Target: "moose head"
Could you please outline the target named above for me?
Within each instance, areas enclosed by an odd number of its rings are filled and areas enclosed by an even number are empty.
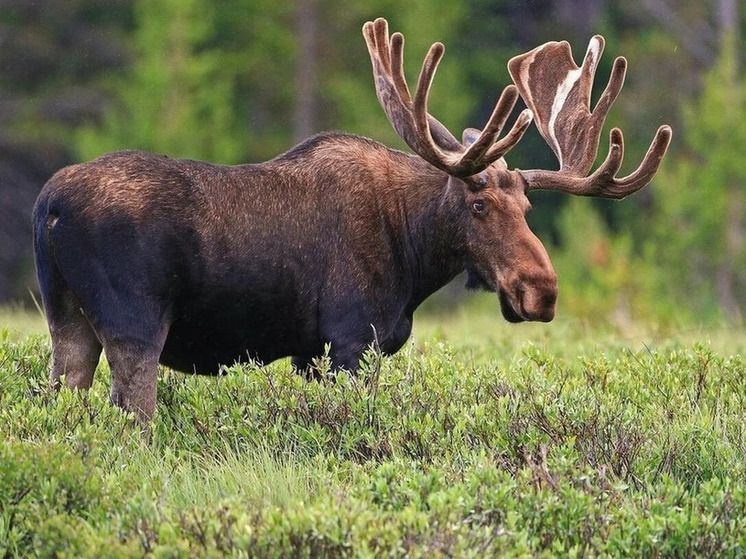
[[[432,44],[426,56],[412,97],[403,72],[404,37],[400,32],[389,36],[387,20],[380,18],[364,25],[363,32],[371,59],[378,98],[389,120],[399,135],[417,155],[449,176],[447,188],[461,191],[463,203],[463,231],[466,241],[468,285],[479,286],[498,292],[504,317],[511,322],[529,320],[550,321],[554,317],[557,294],[557,280],[545,248],[528,227],[525,216],[531,206],[526,194],[535,189],[555,190],[577,195],[621,199],[645,186],[655,174],[671,140],[671,128],[665,125],[661,126],[640,166],[628,176],[616,177],[623,160],[623,135],[617,127],[611,131],[609,152],[603,163],[591,174],[605,118],[623,85],[627,61],[621,56],[615,60],[610,80],[595,107],[591,111],[590,98],[595,72],[604,47],[604,39],[598,35],[592,37],[581,67],[576,66],[568,42],[549,42],[511,60],[507,66],[515,84],[505,87],[484,129],[465,129],[460,142],[427,110],[429,90],[445,49],[441,43]],[[503,156],[519,142],[532,120],[559,160],[559,171],[509,169]],[[520,93],[527,106],[504,137],[499,137]]]

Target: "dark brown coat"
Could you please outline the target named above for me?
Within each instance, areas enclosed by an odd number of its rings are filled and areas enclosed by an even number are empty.
[[[63,374],[69,387],[89,388],[103,348],[112,370],[112,400],[147,421],[155,410],[158,361],[181,371],[215,374],[221,365],[251,358],[266,362],[288,355],[302,371],[329,346],[333,367],[355,370],[365,349],[375,341],[386,354],[398,351],[411,333],[413,313],[424,299],[466,269],[470,284],[497,292],[505,319],[551,321],[555,312],[557,280],[545,249],[526,224],[529,189],[548,188],[584,195],[622,197],[646,185],[658,167],[670,139],[670,129],[662,126],[639,169],[627,177],[616,178],[623,152],[621,131],[612,130],[610,152],[598,170],[589,175],[606,112],[621,87],[625,65],[617,60],[612,78],[593,113],[588,110],[591,80],[604,40],[594,37],[581,70],[575,66],[566,43],[549,43],[511,61],[509,67],[517,85],[506,88],[483,132],[467,128],[460,143],[426,109],[428,90],[444,48],[436,43],[429,52],[413,99],[402,73],[403,39],[399,33],[389,37],[385,19],[364,26],[379,98],[394,127],[417,155],[408,155],[364,138],[339,133],[318,135],[268,163],[225,167],[140,152],[118,152],[60,170],[50,179],[38,197],[33,216],[37,272],[53,345],[52,383],[57,386]],[[533,119],[562,162],[559,171],[509,170],[503,156],[518,141]],[[497,138],[520,93],[529,105],[503,139]]]

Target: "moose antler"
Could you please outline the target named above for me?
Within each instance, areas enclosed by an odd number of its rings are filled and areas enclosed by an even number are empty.
[[[615,176],[621,166],[623,155],[623,136],[621,130],[614,128],[610,134],[610,150],[605,160],[594,173],[588,175],[596,157],[602,128],[608,111],[622,88],[626,71],[626,59],[620,56],[615,60],[609,81],[594,110],[590,111],[590,97],[594,76],[604,45],[604,38],[597,34],[591,40],[581,67],[576,66],[568,42],[549,42],[527,53],[511,59],[508,65],[509,71],[523,99],[534,114],[536,123],[541,134],[554,151],[560,163],[560,171],[529,170],[521,172],[528,184],[528,188],[556,190],[573,194],[620,199],[638,190],[647,184],[656,172],[671,140],[672,132],[667,124],[660,127],[640,166],[628,176],[619,178]]]
[[[486,126],[475,141],[467,146],[458,141],[441,123],[427,112],[427,102],[430,88],[439,63],[444,53],[444,46],[440,43],[433,43],[424,61],[413,100],[407,85],[403,70],[403,57],[404,39],[401,33],[394,33],[389,39],[388,24],[384,18],[364,24],[363,32],[371,59],[378,98],[389,120],[399,135],[415,153],[436,167],[454,176],[465,177],[477,174],[502,157],[520,140],[532,119],[532,112],[527,109],[522,112],[507,135],[498,141],[498,137],[518,97],[518,90],[512,85],[506,87],[499,99]]]

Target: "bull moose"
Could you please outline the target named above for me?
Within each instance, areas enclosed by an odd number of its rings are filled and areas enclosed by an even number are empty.
[[[147,423],[155,412],[158,362],[186,373],[217,374],[220,366],[249,358],[267,362],[289,355],[298,370],[307,370],[328,344],[333,368],[357,369],[362,352],[376,339],[383,353],[396,353],[410,336],[413,313],[423,300],[465,270],[469,285],[497,293],[504,318],[512,322],[554,319],[558,281],[545,249],[527,225],[528,192],[537,188],[619,200],[645,186],[656,172],[671,140],[671,128],[661,125],[639,168],[626,177],[616,178],[624,154],[621,130],[611,130],[609,155],[591,174],[605,117],[623,85],[627,60],[617,57],[608,83],[594,109],[590,110],[591,85],[605,43],[601,36],[593,36],[581,67],[576,66],[568,42],[550,42],[508,61],[513,83],[505,88],[483,130],[466,129],[460,142],[427,111],[428,92],[445,48],[437,42],[428,51],[412,98],[403,73],[403,35],[389,32],[385,19],[365,23],[363,33],[371,59],[377,95],[389,121],[415,155],[390,149],[372,140],[343,133],[322,133],[265,163],[225,166],[135,151],[120,151],[59,170],[45,185],[34,207],[33,218],[36,268],[52,342],[51,384],[89,388],[103,348],[112,372],[111,400]],[[509,169],[503,157],[520,139],[533,120],[559,160],[559,171]],[[520,94],[527,106],[504,136],[499,136]]]

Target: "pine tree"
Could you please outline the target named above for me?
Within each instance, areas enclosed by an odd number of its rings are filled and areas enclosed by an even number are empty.
[[[214,3],[203,0],[144,0],[136,4],[136,29],[134,33],[136,61],[128,72],[112,80],[111,88],[116,94],[116,106],[105,117],[101,126],[86,126],[78,134],[78,153],[83,160],[114,149],[135,148],[166,153],[171,156],[206,159],[218,162],[238,162],[246,151],[245,132],[238,127],[234,119],[237,73],[233,59],[220,50],[208,47],[218,33]]]

